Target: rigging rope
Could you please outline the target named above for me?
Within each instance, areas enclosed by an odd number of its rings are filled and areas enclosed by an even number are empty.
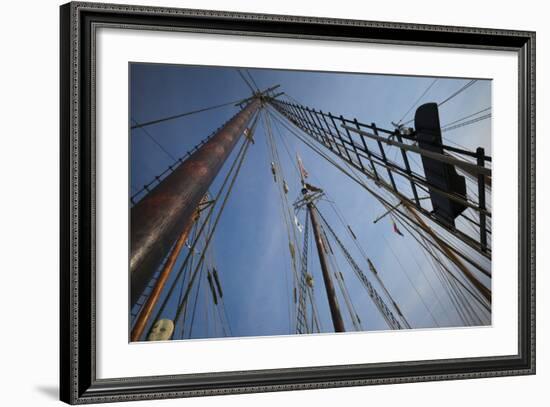
[[[463,86],[448,97],[442,101],[438,103],[438,107],[440,107],[457,96],[465,90],[467,89],[475,83],[478,81],[476,80],[471,80]],[[411,124],[414,120],[414,118],[402,124],[404,125]]]
[[[452,99],[477,82],[477,80],[469,80],[471,81],[467,83],[462,87],[456,91],[444,100],[438,103],[439,108],[440,107]]]
[[[425,252],[430,249],[426,246],[428,245],[422,246],[419,245],[418,241],[415,242],[424,250],[416,250],[411,247],[413,246],[407,245],[407,246],[411,255],[411,257],[414,261],[419,269],[423,269],[423,268],[416,256],[420,251],[430,266],[430,268],[438,280],[445,292],[448,293],[447,287],[443,285],[440,270],[436,266],[431,256],[430,256]],[[451,316],[449,312],[446,308],[441,305],[443,302],[437,293],[437,289],[435,291],[438,301],[441,306],[441,309],[445,314],[448,320],[451,321]],[[425,240],[424,236],[420,235],[421,239]],[[412,233],[407,229],[406,229],[409,234]]]
[[[401,262],[399,258],[395,252],[392,246],[388,241],[385,235],[385,232],[382,232],[381,235],[390,251],[392,255],[396,260],[403,273],[409,282],[409,283],[417,295],[427,312],[431,320],[434,322],[435,326],[439,327],[440,325],[439,321],[436,318],[431,309],[428,305],[420,292],[416,286],[413,282],[409,274],[406,269]]]
[[[174,161],[176,161],[176,158],[161,145],[147,130],[142,127],[140,127],[143,132],[162,150],[166,155]],[[135,123],[137,122],[133,119],[130,119]]]
[[[447,127],[441,129],[441,132],[448,132],[465,126],[470,125],[489,118],[493,116],[490,113],[483,116],[451,126]]]
[[[314,292],[314,288],[308,286],[307,289],[308,298],[310,299],[310,302],[312,310],[312,327],[314,323],[318,333],[321,333],[323,328],[322,327],[320,320],[318,318],[318,311],[315,299]]]
[[[441,264],[449,275],[454,279],[458,281],[460,285],[474,297],[479,303],[485,304],[485,302],[482,298],[475,294],[458,279],[442,262],[438,257],[436,257],[432,250],[428,248],[426,243],[428,243],[440,251],[440,248],[435,243],[428,239],[418,230],[419,226],[414,224],[411,219],[398,212],[396,212],[397,217],[399,218],[398,222],[417,242],[422,248],[440,264]],[[407,225],[409,225],[418,235],[418,237],[413,233],[411,231]],[[419,238],[423,240],[425,244],[423,244],[417,239]],[[442,251],[441,254],[446,255]]]
[[[249,88],[253,94],[254,92],[255,94],[255,89],[253,87],[248,81],[242,73],[240,69],[237,68],[237,71],[240,76]]]
[[[133,130],[137,128],[143,129],[144,127],[164,122],[184,117],[199,113],[208,111],[212,110],[231,105],[237,104],[243,100],[242,98],[233,101],[221,104],[199,109],[158,119],[142,123],[138,123],[134,120],[134,126],[131,126],[130,129]]]
[[[184,274],[183,272],[181,287],[177,302],[178,305],[181,305],[185,286],[186,278],[193,266],[194,254],[194,250],[191,254],[191,258],[188,264],[188,267],[184,267]],[[187,312],[187,302],[183,306],[185,307],[182,320],[181,327],[181,338],[183,339],[186,318]],[[191,241],[194,241],[197,237],[198,222],[194,222],[192,233],[190,235]],[[178,320],[174,320],[175,328],[178,326]],[[176,335],[176,329],[174,330],[174,338]]]
[[[201,265],[199,273],[199,277],[195,295],[193,309],[190,324],[189,332],[189,336],[187,337],[191,338],[195,319],[198,302],[199,294],[201,286],[202,278],[200,278],[202,275],[203,269],[203,265]],[[179,318],[175,318],[176,321]]]
[[[254,85],[257,91],[259,91],[259,88],[256,82],[248,69],[245,69],[245,71],[248,75],[251,80],[253,85]]]
[[[449,127],[450,126],[460,122],[464,120],[472,117],[484,112],[488,110],[491,110],[491,106],[490,106],[476,112],[465,116],[441,126],[441,128]],[[459,146],[465,149],[468,149],[464,147],[457,144]]]
[[[435,78],[430,84],[421,95],[413,104],[401,118],[397,123],[399,125],[403,120],[410,112],[422,99],[429,91],[438,80],[438,78]]]
[[[343,275],[339,266],[338,262],[327,235],[324,226],[320,224],[321,234],[321,238],[323,241],[323,245],[329,249],[326,252],[328,260],[330,263],[333,274],[336,280],[350,317],[353,326],[356,331],[362,331],[360,319],[354,306],[344,281]],[[321,216],[318,208],[316,206],[317,213]],[[326,219],[322,220],[326,223]]]
[[[461,281],[457,279],[451,280],[449,278],[449,274],[442,273],[442,276],[448,283],[450,289],[451,297],[455,302],[458,311],[460,312],[463,319],[467,325],[475,325],[476,322],[481,323],[481,319],[477,316],[472,307],[471,302],[466,300],[463,290],[458,289],[457,284]],[[433,257],[437,259],[440,266],[443,267],[443,263],[440,258],[439,254],[435,253]]]
[[[433,254],[433,258],[428,258],[437,271],[436,275],[438,276],[440,283],[444,289],[448,296],[449,302],[454,307],[455,313],[459,320],[461,324],[465,326],[468,325],[467,318],[456,296],[455,290],[451,284],[450,277],[442,272],[443,264],[440,258],[435,254]],[[424,237],[421,238],[425,241]],[[437,258],[437,261],[433,260]]]
[[[299,285],[298,301],[296,321],[296,333],[308,333],[307,318],[306,296],[307,292],[308,259],[309,243],[309,218],[306,214],[302,252]]]
[[[361,331],[362,329],[361,321],[350,297],[349,292],[345,283],[344,278],[334,254],[330,254],[328,257],[330,261],[334,271],[333,273],[345,303],[353,325],[356,331]]]
[[[380,276],[376,271],[372,263],[359,243],[356,236],[351,230],[350,225],[344,218],[344,216],[337,207],[335,202],[328,201],[344,229],[355,245],[368,266],[368,268],[376,280],[389,301],[390,301],[406,328],[411,329],[411,326],[404,315],[402,313],[400,308],[386,287]],[[323,215],[319,212],[325,223],[337,241],[339,240],[335,233],[327,222],[323,217]]]
[[[227,331],[217,303],[219,302],[214,291],[209,291],[209,286],[212,290],[212,285],[206,286],[206,281],[202,285],[202,279],[207,279],[211,269],[215,269],[212,254],[212,246],[208,246],[208,250],[203,250],[205,254],[205,258],[199,272],[198,283],[195,294],[193,303],[191,320],[189,326],[188,338],[192,337],[195,318],[200,301],[200,289],[204,286],[203,292],[204,296],[202,303],[205,312],[206,334],[208,338],[210,319],[212,322],[214,334],[217,337],[217,328],[219,323],[223,336],[227,336]],[[177,303],[179,307],[183,307],[183,317],[182,328],[180,338],[183,339],[185,331],[185,318],[189,301],[182,301],[185,287],[185,274],[181,284],[182,289]],[[213,306],[211,320],[209,317],[211,302],[209,301],[210,297],[209,292],[212,296]],[[209,222],[206,235],[210,235],[211,230]],[[193,268],[192,261],[186,269],[190,271]],[[206,236],[203,233],[202,237],[205,245],[206,243]],[[179,318],[174,320],[176,325]],[[218,316],[216,319],[216,312]],[[221,296],[219,300],[221,301]]]
[[[425,281],[427,282],[428,286],[433,294],[433,298],[435,298],[437,302],[440,307],[443,307],[441,300],[437,292],[433,286],[430,280],[427,276],[424,270],[424,268],[419,266],[418,268]],[[389,215],[391,219],[395,224],[396,221],[396,217],[391,212]],[[409,245],[404,245],[408,247],[410,252],[410,247],[407,246]]]
[[[337,243],[345,258],[358,278],[363,284],[367,290],[369,296],[384,318],[388,323],[389,327],[393,329],[399,329],[401,328],[400,324],[380,296],[370,281],[365,275],[334,231],[317,208],[317,212],[320,216],[323,222]],[[401,315],[399,311],[397,315]]]
[[[296,249],[298,246],[298,241],[295,226],[292,220],[292,213],[285,189],[286,180],[283,168],[275,142],[272,129],[271,123],[266,112],[264,110],[262,117],[264,121],[264,127],[266,131],[266,142],[271,155],[271,161],[274,165],[271,171],[275,171],[274,178],[279,171],[279,180],[275,181],[281,204],[281,209],[283,220],[285,224],[289,248],[293,282],[293,290],[296,289],[299,278],[297,268],[297,256],[299,255]],[[289,324],[292,317],[292,306],[293,302],[289,293]],[[287,280],[286,272],[285,274],[285,280]]]

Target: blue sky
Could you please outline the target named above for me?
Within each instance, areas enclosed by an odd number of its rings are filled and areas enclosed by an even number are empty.
[[[270,169],[270,160],[264,125],[258,124],[256,143],[252,145],[216,232],[212,248],[213,261],[217,265],[224,290],[224,301],[233,336],[287,335],[294,322],[288,323],[292,275],[285,227],[281,217],[281,203]],[[294,163],[286,152],[282,139],[292,154],[298,152],[311,176],[310,182],[323,188],[344,215],[356,234],[361,246],[376,266],[387,287],[397,301],[413,327],[423,328],[460,325],[448,299],[422,251],[410,237],[394,234],[389,217],[373,225],[373,220],[385,210],[364,190],[303,144],[281,126],[275,123],[274,130],[284,175],[290,188],[289,199],[292,203],[298,196],[300,187]],[[248,69],[261,89],[280,83],[280,89],[307,106],[391,129],[391,121],[397,122],[435,78]],[[131,64],[130,112],[132,121],[143,122],[227,102],[249,96],[250,91],[235,68],[137,64]],[[238,111],[237,107],[230,106],[147,127],[147,131],[174,157],[180,157]],[[131,131],[131,168],[130,193],[134,193],[173,162],[141,129]],[[479,80],[467,90],[444,105],[439,112],[442,125],[491,106],[491,80]],[[364,289],[342,258],[337,255],[336,260],[343,274],[354,305],[366,330],[387,329],[386,325]],[[484,121],[444,134],[448,141],[472,149],[481,146],[491,155],[491,120]],[[316,254],[310,252],[310,271],[315,280],[315,293],[322,326],[328,331],[332,327]],[[366,262],[349,240],[345,230],[328,202],[320,201],[318,206],[370,279]],[[439,78],[420,103],[439,102],[467,83],[468,79]],[[212,317],[204,307],[197,314],[193,338],[218,336],[219,332],[206,328]],[[211,189],[216,191],[233,157],[230,157]],[[387,157],[400,161],[400,155],[389,149]],[[342,312],[347,315],[344,302],[340,297]],[[419,158],[411,164],[419,171]],[[165,316],[171,316],[171,301]],[[399,185],[407,187],[405,180],[398,180]],[[413,117],[414,110],[403,121]],[[346,325],[352,327],[345,314]]]

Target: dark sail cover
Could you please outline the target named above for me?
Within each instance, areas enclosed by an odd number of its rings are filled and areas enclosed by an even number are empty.
[[[419,107],[415,114],[415,124],[416,138],[419,148],[434,152],[439,154],[443,154],[441,130],[438,111],[438,107],[436,103],[427,103]],[[454,166],[428,157],[422,156],[422,161],[426,179],[429,185],[446,192],[453,194],[457,194],[465,198],[466,194],[466,187],[465,178],[457,173]],[[437,218],[447,224],[454,226],[454,219],[462,213],[467,207],[451,199],[433,188],[429,188],[431,201],[433,208],[433,212]]]

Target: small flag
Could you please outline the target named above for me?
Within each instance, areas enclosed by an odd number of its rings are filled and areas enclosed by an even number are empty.
[[[294,221],[297,228],[300,233],[304,232],[303,231],[303,227],[299,222],[297,217],[295,215],[294,217]]]
[[[305,169],[302,161],[299,155],[297,153],[297,160],[300,173],[302,178],[304,179],[308,177],[309,175],[307,171]]]
[[[395,222],[392,219],[393,228],[394,232],[401,236],[405,236],[403,234],[398,228]]]

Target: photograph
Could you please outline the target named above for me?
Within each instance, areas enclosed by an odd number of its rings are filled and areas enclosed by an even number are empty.
[[[295,335],[321,335],[359,332],[482,327],[492,325],[492,118],[493,80],[488,78],[391,75],[372,72],[332,72],[228,66],[184,65],[129,61],[128,109],[129,159],[128,200],[129,213],[128,308],[129,342],[168,341]]]
[[[205,0],[184,5],[72,2],[59,6],[58,54],[59,60],[52,66],[59,79],[42,83],[59,87],[59,116],[52,113],[51,103],[42,104],[48,120],[59,120],[59,161],[49,153],[47,161],[58,164],[59,200],[59,224],[58,335],[42,335],[58,342],[57,353],[40,348],[42,355],[59,355],[59,399],[70,404],[117,402],[181,403],[182,398],[231,395],[229,402],[274,405],[299,403],[322,404],[368,398],[383,404],[390,396],[403,403],[426,392],[416,386],[436,386],[435,402],[453,393],[452,402],[463,405],[472,394],[484,401],[518,404],[542,388],[536,345],[538,325],[536,310],[546,300],[536,295],[536,236],[536,198],[536,88],[537,30],[545,28],[541,15],[519,8],[495,17],[494,6],[482,6],[477,14],[462,6],[450,12],[434,3],[392,7],[290,2],[260,6],[203,4]],[[42,156],[51,143],[45,138],[43,148],[24,139],[23,151]],[[47,220],[42,204],[32,199],[26,212]],[[35,285],[41,296],[57,292],[44,281]],[[21,246],[14,271],[29,252],[30,243]],[[17,120],[38,128],[45,120]],[[44,182],[25,183],[29,185],[50,189]],[[31,130],[42,142],[44,130]],[[18,233],[29,233],[18,221]]]

